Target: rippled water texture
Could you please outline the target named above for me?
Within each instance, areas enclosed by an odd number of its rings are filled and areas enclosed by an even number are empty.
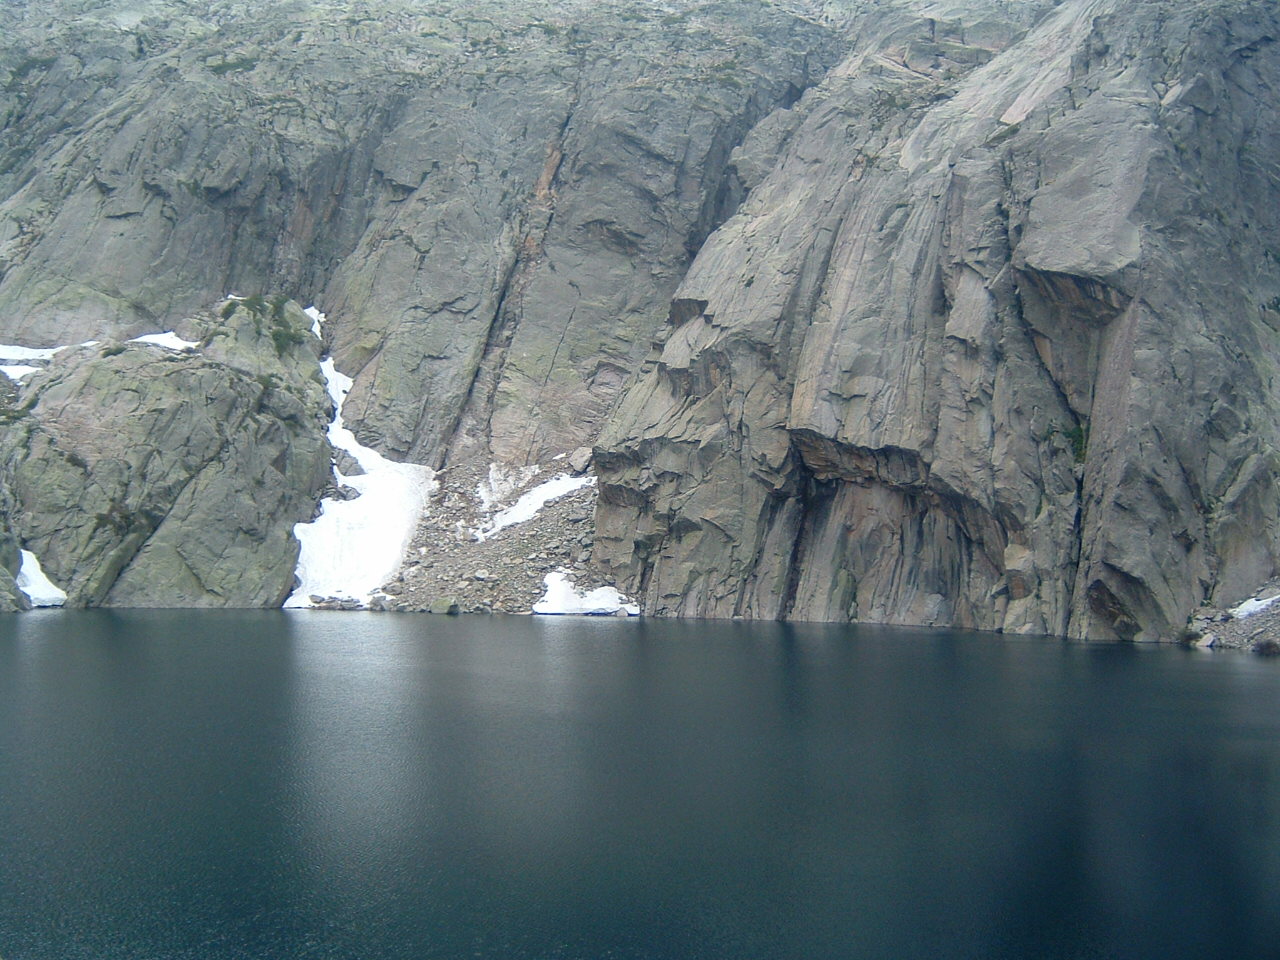
[[[1280,663],[1242,655],[843,627],[319,613],[50,612],[0,618],[0,956],[7,960],[507,958],[842,958],[1254,958],[1280,955]]]

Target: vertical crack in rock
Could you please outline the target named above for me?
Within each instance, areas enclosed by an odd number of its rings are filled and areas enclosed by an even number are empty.
[[[476,458],[487,459],[495,394],[502,380],[507,355],[522,309],[524,296],[543,260],[546,239],[555,216],[556,190],[565,155],[566,141],[580,97],[580,89],[576,84],[562,122],[546,149],[546,158],[527,205],[519,214],[515,256],[499,287],[497,302],[482,351],[464,401],[451,428],[446,434],[451,440],[439,466]],[[559,350],[558,345],[543,384],[549,379]],[[522,462],[537,462],[530,450]]]
[[[356,378],[344,410],[361,441],[390,455],[475,473],[494,461],[520,466],[592,445],[601,480],[593,543],[596,561],[655,614],[881,620],[1139,640],[1173,638],[1201,603],[1229,604],[1251,595],[1280,565],[1280,369],[1280,218],[1277,6],[1252,0],[1052,0],[793,5],[674,2],[660,12],[616,0],[483,4],[461,19],[393,0],[381,20],[350,23],[263,6],[207,22],[190,0],[169,0],[145,36],[120,29],[109,3],[57,1],[0,12],[0,342],[40,346],[117,340],[189,320],[204,332],[200,355],[174,359],[199,380],[177,392],[157,384],[160,359],[133,345],[116,354],[67,353],[0,397],[1,603],[11,604],[15,545],[33,540],[49,570],[82,592],[105,555],[151,524],[106,602],[154,602],[159,590],[195,603],[272,603],[292,547],[286,529],[325,482],[313,353],[251,311],[203,315],[223,295],[309,291],[330,316],[325,337],[338,366]],[[207,396],[228,424],[226,466],[182,473],[197,462],[168,431],[149,459],[101,455],[51,409],[121,413],[134,388],[163,399],[211,447],[198,405]],[[263,385],[263,409],[241,409],[246,376]],[[236,514],[236,524],[215,522],[197,494]]]
[[[395,1],[378,21],[336,22],[321,10],[302,19],[272,6],[220,18],[212,35],[188,0],[166,0],[173,17],[152,23],[144,44],[117,25],[107,3],[77,4],[74,18],[57,16],[56,8],[11,10],[0,44],[23,66],[2,79],[8,120],[0,136],[0,340],[35,345],[125,338],[195,316],[231,291],[246,297],[303,291],[329,315],[324,344],[355,381],[343,412],[359,440],[392,456],[428,463],[537,462],[593,443],[629,375],[643,359],[693,254],[739,204],[748,187],[733,160],[760,119],[790,105],[838,59],[839,28],[782,7],[737,1],[711,6],[679,0],[660,12],[613,0],[560,5],[493,3],[456,18]],[[175,575],[199,602],[260,602],[259,592],[209,577],[204,551],[181,573],[191,542],[203,539],[170,512]],[[49,534],[60,543],[50,567],[76,570],[74,535]],[[238,446],[229,457],[245,477],[257,476],[254,457]],[[154,536],[137,555],[161,551]],[[131,66],[103,72],[103,61]]]

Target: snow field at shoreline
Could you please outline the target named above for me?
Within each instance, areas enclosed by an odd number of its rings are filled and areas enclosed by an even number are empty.
[[[342,405],[354,381],[337,371],[331,358],[320,364],[336,412],[327,432],[332,446],[353,456],[365,473],[347,477],[334,468],[338,483],[356,489],[361,495],[351,500],[324,499],[319,516],[311,522],[295,524],[294,533],[301,546],[297,568],[299,585],[285,603],[286,608],[312,607],[311,596],[366,601],[397,571],[431,492],[435,489],[434,471],[424,466],[392,461],[360,443],[342,421]],[[313,307],[307,309],[317,336],[325,316]]]
[[[56,586],[44,573],[38,559],[31,551],[22,548],[20,568],[15,580],[18,589],[25,594],[33,607],[51,607],[62,606],[67,598],[66,593]]]
[[[629,616],[637,616],[640,612],[638,605],[631,603],[613,587],[604,586],[588,591],[579,591],[563,570],[546,574],[544,581],[546,592],[542,598],[533,605],[532,613],[542,615],[615,615],[621,612]]]
[[[293,532],[301,546],[296,571],[299,584],[283,605],[288,608],[313,607],[312,596],[367,603],[398,571],[436,483],[434,471],[423,466],[392,461],[360,443],[343,421],[342,406],[353,384],[328,358],[319,365],[336,412],[327,432],[334,449],[347,452],[365,472],[349,477],[334,469],[336,481],[359,492],[352,500],[324,499],[318,516],[311,522],[296,524]],[[508,528],[533,520],[546,504],[596,483],[596,477],[561,473],[523,492],[507,507],[501,505],[540,471],[540,467],[506,468],[494,463],[474,492],[484,514],[501,507],[477,528],[467,532],[481,542]],[[611,586],[580,590],[564,571],[546,574],[544,596],[532,606],[537,614],[638,615],[639,608]],[[47,578],[34,554],[24,549],[17,583],[34,606],[61,606],[67,595]],[[0,345],[0,373],[17,382],[72,345],[39,348]],[[197,349],[200,344],[167,331],[133,337],[129,342],[180,352]],[[324,315],[313,307],[305,311],[312,321],[312,332],[320,339]],[[93,346],[99,341],[89,341],[79,346]]]
[[[539,615],[639,615],[640,610],[613,586],[603,586],[589,590],[578,589],[566,569],[546,574],[543,580],[545,591],[543,597],[532,605],[532,613]],[[598,478],[589,475],[575,477],[568,474],[560,474],[527,490],[510,506],[497,512],[481,527],[471,532],[477,541],[484,541],[502,530],[534,519],[546,504],[583,488],[595,486]],[[484,509],[490,509],[538,472],[538,467],[528,467],[508,472],[496,464],[491,464],[487,481],[478,484],[476,493]]]

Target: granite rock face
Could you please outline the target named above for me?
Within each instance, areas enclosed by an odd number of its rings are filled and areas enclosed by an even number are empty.
[[[140,334],[229,294],[287,294],[326,309],[337,367],[357,380],[348,407],[361,441],[388,454],[439,466],[450,452],[492,451],[505,462],[529,462],[591,442],[628,373],[643,357],[692,254],[742,196],[726,165],[731,151],[757,121],[817,81],[838,57],[835,30],[778,5],[757,3],[505,2],[263,4],[238,2],[73,3],[5,7],[0,33],[0,342],[40,344]]]
[[[295,551],[290,525],[309,516],[327,475],[326,400],[302,313],[278,299],[202,316],[230,292],[315,303],[329,314],[323,347],[355,382],[343,414],[362,444],[459,475],[540,464],[590,445],[599,482],[592,564],[652,614],[938,624],[1098,638],[1175,639],[1200,607],[1227,607],[1279,573],[1276,364],[1280,356],[1279,15],[1271,0],[690,0],[651,2],[247,0],[57,0],[0,5],[0,344],[103,343],[64,351],[0,404],[0,607],[20,601],[9,586],[19,545],[31,547],[74,603],[276,604],[289,588]],[[190,316],[191,353],[122,342]]]
[[[292,297],[327,310],[326,347],[355,382],[345,414],[361,441],[391,456],[439,466],[447,461],[533,463],[592,443],[626,378],[646,352],[693,253],[742,198],[728,155],[758,120],[795,99],[839,58],[837,29],[794,5],[749,2],[645,4],[601,2],[286,3],[61,0],[0,7],[0,343],[39,346],[124,338],[165,328],[230,293]],[[275,426],[275,446],[252,443],[281,411],[254,408],[260,390],[235,380],[241,367],[163,358],[134,346],[118,358],[95,358],[54,386],[35,379],[20,404],[33,412],[101,404],[113,430],[141,409],[183,405],[171,430],[127,433],[140,459],[159,458],[172,467],[99,479],[98,459],[69,467],[42,431],[7,439],[16,526],[77,603],[274,603],[293,567],[288,524],[304,491],[314,490],[311,403],[293,376],[284,391],[306,409]],[[264,464],[285,456],[289,480],[279,502],[219,520],[172,498],[216,467],[200,459],[211,445],[247,497]],[[227,544],[207,542],[221,522],[246,531],[259,557],[239,583],[211,582],[204,566],[159,580],[148,558],[184,551],[225,558]],[[117,385],[135,377],[145,384],[126,410]],[[195,415],[207,395],[224,405],[210,421]],[[56,479],[56,488],[38,490],[36,475]],[[268,553],[280,570],[262,579]],[[114,533],[90,518],[113,517]]]
[[[183,328],[200,345],[180,351],[145,343],[100,343],[63,350],[25,385],[15,404],[0,412],[7,426],[0,438],[0,479],[14,527],[53,581],[67,591],[69,606],[278,606],[292,588],[298,546],[291,534],[293,524],[309,519],[329,471],[329,446],[325,436],[331,406],[317,367],[318,346],[307,318],[296,304],[279,302],[258,309],[228,301],[221,315],[192,319]]]
[[[29,603],[16,585],[15,578],[21,567],[20,547],[17,540],[8,526],[7,519],[13,510],[7,503],[0,507],[0,613],[16,611],[29,608]]]
[[[1200,603],[1240,600],[1277,569],[1276,376],[1280,356],[1276,112],[1280,24],[1274,3],[1068,1],[1028,27],[979,28],[974,8],[949,23],[933,18],[863,36],[853,54],[782,118],[764,123],[734,157],[752,189],[740,212],[708,241],[673,299],[667,332],[600,439],[597,550],[652,613],[940,624],[1097,638],[1174,639]]]

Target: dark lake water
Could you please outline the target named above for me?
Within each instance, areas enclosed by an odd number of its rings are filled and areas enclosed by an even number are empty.
[[[50,612],[0,618],[0,956],[3,960],[559,958],[757,958],[761,960],[1011,958],[1266,958],[1280,956],[1280,663],[1243,655],[849,627],[319,613]]]

